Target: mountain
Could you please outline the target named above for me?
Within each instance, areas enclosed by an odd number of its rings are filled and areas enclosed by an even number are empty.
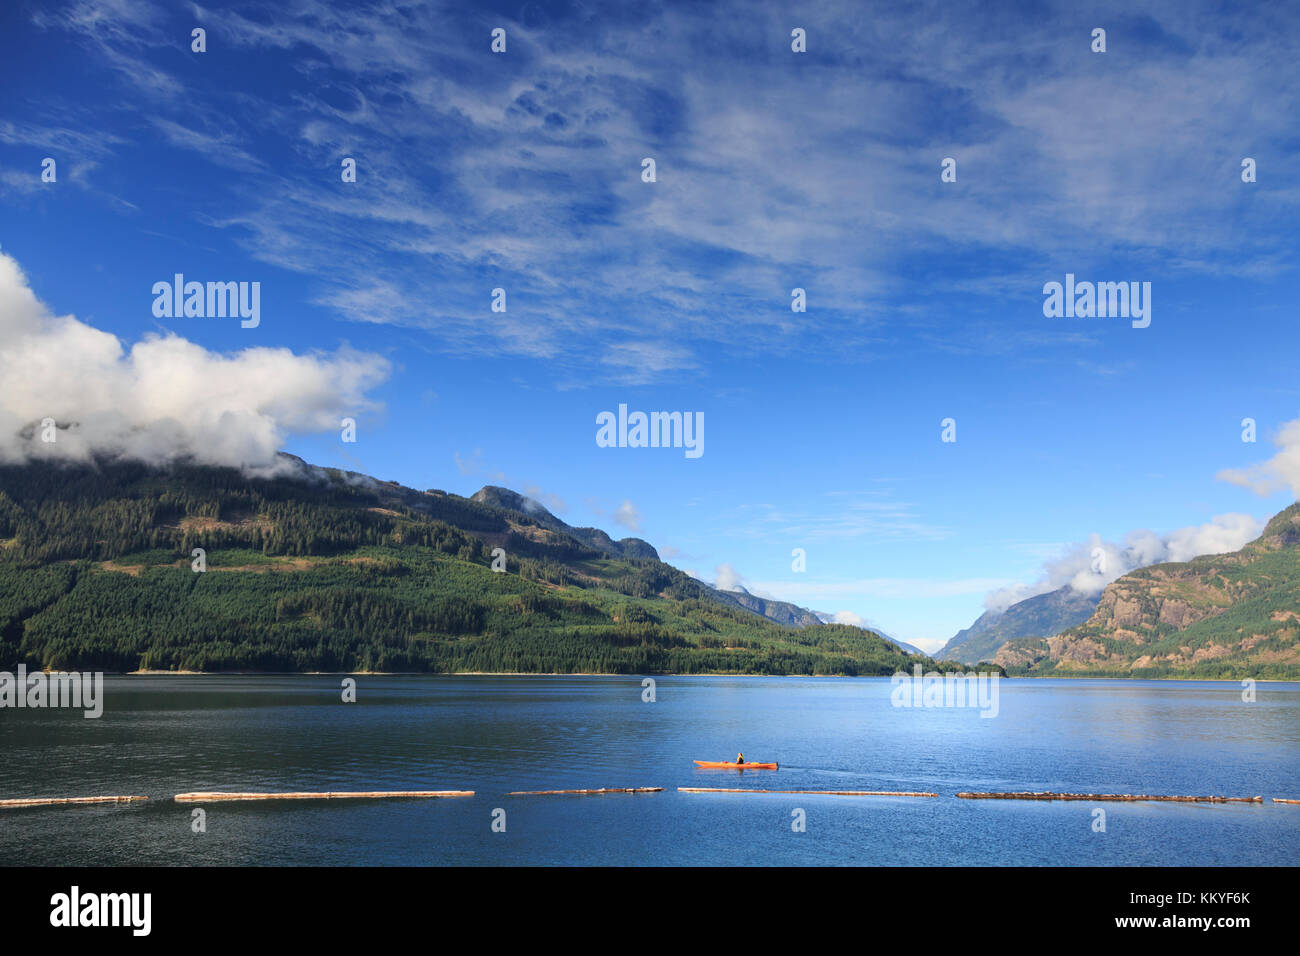
[[[926,656],[924,652],[917,647],[901,640],[877,628],[871,628],[871,630],[889,642],[911,654]],[[822,623],[834,623],[834,615],[823,612],[812,612]]]
[[[803,627],[814,626],[824,623],[814,612],[792,604],[758,597],[750,593],[742,585],[731,589],[715,589],[720,598],[781,624],[791,627]]]
[[[876,631],[873,633],[878,633],[881,637],[910,654],[917,655],[924,657],[927,656],[922,650],[915,646],[894,637],[882,631]]]
[[[638,538],[626,538],[616,541],[600,529],[571,527],[534,500],[500,486],[486,486],[471,497],[471,501],[515,512],[528,518],[546,528],[566,534],[600,550],[623,557],[641,560],[659,560],[658,552],[647,542]],[[815,613],[789,603],[761,598],[751,594],[743,586],[732,589],[712,589],[717,600],[755,613],[779,624],[791,627],[804,627],[824,623]]]
[[[1188,562],[1151,565],[1124,575],[1106,587],[1094,612],[1085,623],[1046,639],[1025,638],[1005,644],[994,660],[1021,673],[1147,677],[1176,676],[1230,679],[1300,677],[1300,506],[1298,502],[1272,518],[1259,538],[1234,553],[1200,556]]]
[[[500,486],[484,486],[469,499],[477,503],[515,512],[529,518],[538,525],[565,534],[600,550],[624,557],[635,559],[659,560],[658,551],[642,539],[630,537],[615,541],[601,529],[583,527],[579,528],[571,527],[534,500]]]
[[[708,673],[888,675],[916,662],[867,629],[814,622],[792,627],[764,617],[763,612],[801,622],[793,606],[715,590],[659,560],[652,546],[633,537],[616,541],[596,529],[572,528],[532,501],[507,489],[486,487],[470,499],[434,489],[423,492],[360,474],[318,467],[284,454],[273,477],[252,477],[234,469],[177,464],[162,469],[128,461],[0,466],[0,670],[16,667],[93,670]]]
[[[987,633],[994,625],[1002,615],[1003,611],[986,610],[972,625],[959,631],[942,648],[935,657],[945,660],[965,660],[966,654],[961,650],[965,645]],[[967,662],[979,662],[976,660]]]
[[[958,661],[969,664],[993,660],[998,650],[1009,641],[1026,637],[1039,638],[1050,637],[1088,620],[1096,608],[1100,596],[1077,591],[1067,585],[1059,589],[1034,596],[1012,605],[1002,612],[986,611],[968,628],[958,632],[936,656],[940,659]]]

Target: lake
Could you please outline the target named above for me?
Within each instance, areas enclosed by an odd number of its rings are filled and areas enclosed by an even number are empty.
[[[0,710],[0,797],[148,794],[148,805],[0,809],[0,863],[42,865],[391,865],[1295,865],[1300,863],[1300,806],[1272,804],[1271,797],[1300,798],[1300,683],[1259,683],[1256,702],[1243,703],[1240,684],[1190,681],[1002,680],[997,717],[983,718],[977,709],[893,707],[889,679],[714,677],[657,677],[654,703],[644,702],[640,677],[359,676],[356,703],[341,702],[341,676],[175,676],[106,676],[104,715],[96,720],[68,710]],[[205,833],[191,830],[192,806],[171,802],[174,793],[201,790],[297,791],[467,789],[477,796],[458,799],[208,803]],[[1264,804],[1042,802],[956,799],[960,790],[1264,796]],[[676,787],[937,791],[938,798],[679,793]],[[663,793],[586,796],[505,796],[509,790],[663,786]],[[692,760],[732,760],[739,750],[750,760],[780,761],[780,771],[697,770]],[[1105,832],[1094,832],[1094,806],[1105,809]],[[491,829],[497,809],[505,810],[505,833]],[[806,830],[794,832],[795,810],[803,810]]]

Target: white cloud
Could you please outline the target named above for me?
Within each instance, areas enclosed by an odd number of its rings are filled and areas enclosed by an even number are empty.
[[[475,449],[472,457],[468,459],[462,458],[459,452],[453,452],[453,459],[460,474],[467,476],[475,474],[481,469],[481,449]]]
[[[171,145],[199,153],[211,162],[247,173],[257,174],[264,171],[263,164],[244,149],[231,134],[213,133],[193,129],[182,124],[159,117],[152,117],[151,121]]]
[[[526,495],[525,506],[539,505],[551,512],[563,514],[568,511],[567,501],[558,495],[545,491],[535,484],[526,481],[523,485],[522,494]]]
[[[715,580],[714,587],[719,590],[729,591],[744,588],[743,578],[728,562],[716,566],[714,573]]]
[[[36,458],[84,460],[96,455],[122,456],[156,464],[184,457],[201,463],[264,468],[275,464],[275,456],[288,434],[339,429],[340,418],[374,410],[377,406],[366,394],[389,375],[389,362],[378,356],[345,348],[333,353],[296,354],[285,348],[250,347],[228,354],[213,352],[174,334],[150,335],[131,346],[70,316],[56,316],[36,297],[15,259],[0,253],[0,443],[0,461],[16,463]],[[52,444],[41,440],[40,422],[49,417],[61,425]]]
[[[625,499],[621,505],[614,512],[613,519],[617,524],[634,532],[640,531],[641,525],[641,517],[638,511],[631,501]]]
[[[1288,488],[1296,499],[1300,499],[1300,418],[1283,424],[1273,442],[1279,450],[1273,457],[1263,462],[1240,469],[1225,469],[1217,474],[1218,479],[1246,488],[1262,496],[1271,495]]]

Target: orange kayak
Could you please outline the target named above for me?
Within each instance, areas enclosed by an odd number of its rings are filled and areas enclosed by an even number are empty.
[[[747,769],[759,769],[778,770],[778,764],[774,762],[768,763],[747,762],[742,764],[731,762],[703,761],[697,760],[693,763],[702,768]]]

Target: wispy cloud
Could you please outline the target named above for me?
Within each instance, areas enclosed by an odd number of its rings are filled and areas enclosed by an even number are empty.
[[[213,163],[248,173],[257,173],[265,170],[263,163],[249,153],[239,142],[234,134],[227,132],[209,132],[193,129],[180,123],[160,117],[154,117],[150,120],[171,145],[198,153]]]
[[[1220,470],[1216,478],[1246,488],[1260,495],[1271,495],[1288,488],[1294,497],[1300,501],[1300,418],[1282,424],[1274,441],[1278,452],[1266,461],[1242,468]]]
[[[562,380],[644,383],[696,374],[711,346],[743,344],[757,354],[809,348],[836,360],[860,362],[909,346],[1056,354],[1071,349],[1066,335],[1037,336],[1004,314],[1009,301],[1032,316],[1044,275],[1120,256],[1149,272],[1271,274],[1289,265],[1275,250],[1300,201],[1300,189],[1272,174],[1255,186],[1271,198],[1263,213],[1237,180],[1237,162],[1261,143],[1288,142],[1300,97],[1294,42],[1300,15],[1284,6],[1237,17],[1231,30],[1205,28],[1224,9],[1210,2],[1168,3],[1139,18],[1117,3],[1097,11],[1111,26],[1111,52],[1094,58],[1068,3],[993,12],[938,2],[874,9],[868,18],[852,3],[834,1],[800,13],[816,56],[789,52],[790,15],[777,3],[672,4],[605,13],[530,7],[524,22],[494,14],[511,38],[506,56],[489,53],[486,18],[464,5],[436,3],[341,5],[295,0],[263,22],[233,9],[198,7],[187,17],[143,0],[86,1],[35,16],[41,27],[72,33],[158,111],[151,124],[170,145],[258,175],[230,182],[213,225],[230,229],[251,256],[312,276],[318,301],[348,320],[409,326],[452,353],[517,355],[542,360]],[[187,28],[197,16],[227,60],[219,81],[192,65]],[[941,303],[954,293],[975,297],[988,321],[953,324]],[[239,66],[273,59],[286,67],[273,90],[243,82]],[[884,320],[904,308],[916,337],[910,346],[884,333]],[[788,310],[791,287],[808,289],[810,313],[798,317]],[[940,186],[939,159],[958,158],[958,183]],[[490,289],[500,286],[511,298],[505,314],[488,311]],[[358,159],[358,183],[339,182],[341,157]],[[641,182],[641,159],[658,162],[658,182]],[[1081,359],[1084,368],[1111,375],[1124,367]],[[971,249],[984,253],[976,270],[965,266]]]
[[[634,532],[641,531],[641,517],[638,510],[631,501],[625,499],[621,505],[615,511],[613,517],[616,524]]]
[[[1010,583],[1005,579],[981,577],[952,579],[936,578],[878,577],[842,580],[779,580],[754,582],[754,587],[764,592],[784,595],[783,599],[803,605],[825,605],[864,599],[906,599],[921,600],[983,593]]]
[[[739,537],[777,537],[796,542],[835,538],[849,539],[867,536],[882,539],[898,538],[940,540],[949,536],[949,530],[925,521],[917,515],[914,504],[891,499],[885,491],[873,491],[844,494],[834,510],[790,508],[769,503],[743,504],[722,513],[729,534]]]

